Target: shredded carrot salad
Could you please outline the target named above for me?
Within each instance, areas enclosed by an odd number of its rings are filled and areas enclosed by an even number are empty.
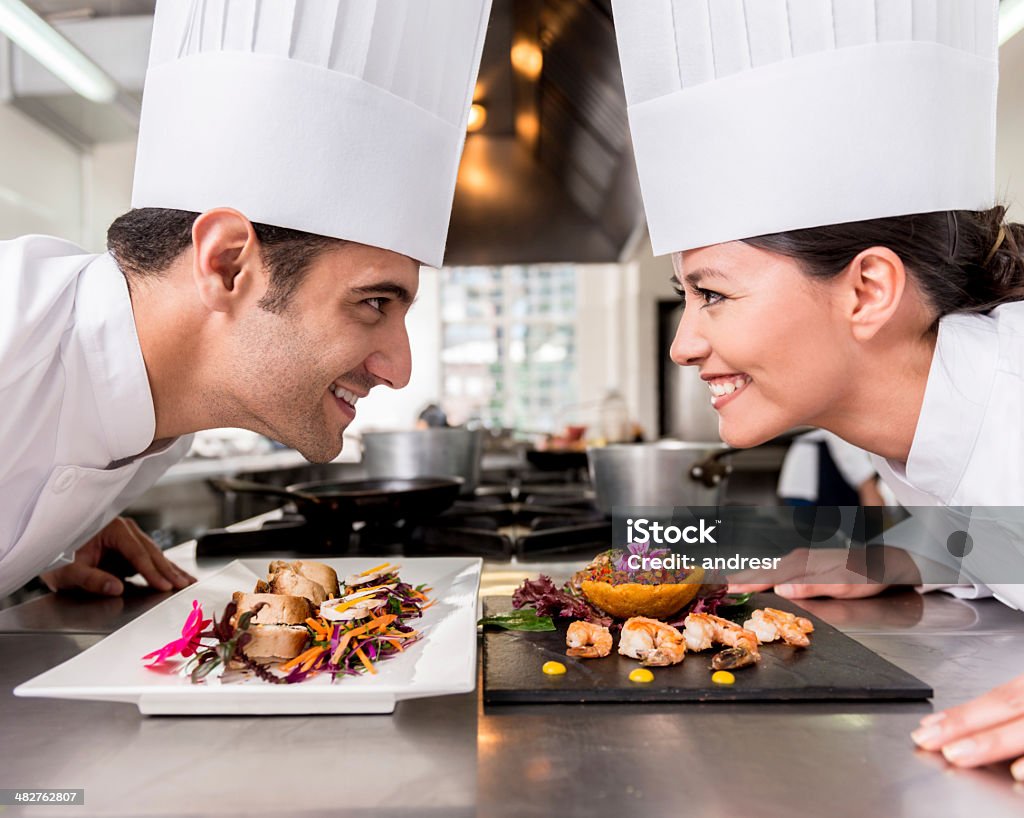
[[[421,637],[421,633],[408,624],[434,603],[427,595],[431,588],[410,586],[398,577],[397,568],[385,563],[360,573],[360,577],[382,571],[386,572],[365,586],[355,584],[346,588],[339,599],[324,602],[319,616],[309,618],[304,622],[310,633],[309,647],[293,659],[279,665],[278,670],[287,674],[285,681],[298,682],[322,673],[330,673],[335,680],[340,676],[377,673],[376,664],[402,652]],[[343,612],[348,613],[352,618],[338,619]]]

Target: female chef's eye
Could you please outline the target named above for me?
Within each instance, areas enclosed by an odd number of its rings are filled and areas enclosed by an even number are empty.
[[[694,290],[695,294],[703,300],[705,306],[711,306],[724,300],[725,296],[715,291],[697,287],[695,287]]]

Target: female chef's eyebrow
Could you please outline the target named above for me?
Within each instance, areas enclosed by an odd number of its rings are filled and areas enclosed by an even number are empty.
[[[713,268],[703,267],[695,270],[689,273],[685,276],[685,280],[690,286],[695,287],[699,285],[703,278],[716,278],[728,280],[728,276],[720,270]]]
[[[412,295],[407,288],[397,283],[388,281],[384,281],[370,285],[357,287],[352,288],[351,292],[364,297],[371,298],[376,296],[387,295],[391,296],[404,305],[408,306],[412,304],[414,299]]]

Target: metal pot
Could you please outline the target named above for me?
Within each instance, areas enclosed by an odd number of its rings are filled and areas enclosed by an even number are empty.
[[[588,448],[588,466],[597,506],[609,516],[614,506],[714,506],[720,504],[728,469],[724,464],[719,475],[711,479],[702,464],[717,463],[719,454],[729,450],[724,443],[663,440],[654,443],[620,444]]]
[[[463,480],[462,494],[471,494],[480,481],[484,429],[433,428],[421,430],[390,432],[367,432],[362,435],[363,462],[368,478],[458,477]]]

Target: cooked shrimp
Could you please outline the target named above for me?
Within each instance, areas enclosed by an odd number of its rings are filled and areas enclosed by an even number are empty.
[[[723,650],[713,656],[711,661],[711,665],[714,670],[732,670],[758,662],[761,655],[750,652],[746,647],[731,647]]]
[[[641,660],[643,665],[654,666],[665,666],[679,663],[685,658],[686,644],[681,633],[675,628],[658,620],[638,616],[627,619],[622,628],[618,652],[622,655]]]
[[[806,618],[797,616],[791,613],[772,608],[765,608],[754,611],[749,619],[744,623],[744,627],[754,632],[762,643],[773,641],[781,637],[786,644],[802,647],[806,647],[811,643],[807,635],[814,631],[814,625]]]
[[[723,644],[731,648],[712,658],[712,664],[715,669],[732,669],[760,661],[757,634],[733,622],[710,614],[691,614],[686,617],[683,634],[687,647],[692,651],[700,651],[709,648],[713,642]]]
[[[613,640],[608,628],[603,626],[583,621],[574,621],[569,626],[566,639],[568,649],[566,652],[568,656],[583,658],[599,658],[608,656],[611,651]]]

